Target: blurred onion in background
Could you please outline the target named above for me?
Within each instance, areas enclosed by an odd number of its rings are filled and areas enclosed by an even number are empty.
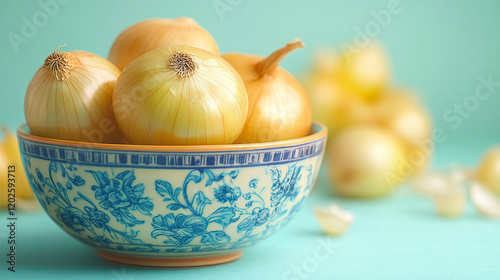
[[[429,113],[413,91],[394,83],[391,79],[391,71],[388,56],[381,44],[373,42],[365,46],[358,47],[347,53],[325,48],[317,51],[310,69],[304,76],[303,82],[309,94],[314,119],[327,125],[329,129],[329,140],[327,156],[325,158],[331,185],[337,195],[358,198],[381,196],[387,194],[405,180],[425,170],[429,164],[433,149],[425,145],[431,138],[434,123]],[[361,137],[366,139],[355,139]]]

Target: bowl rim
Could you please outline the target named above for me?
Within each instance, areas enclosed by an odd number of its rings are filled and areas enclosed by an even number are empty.
[[[269,142],[256,143],[238,144],[204,145],[144,145],[122,144],[97,143],[78,141],[66,140],[43,137],[30,134],[29,129],[26,123],[21,124],[17,130],[17,137],[38,143],[79,148],[101,149],[108,150],[137,151],[166,152],[194,152],[240,150],[250,150],[270,148],[289,146],[312,142],[327,137],[327,126],[316,121],[311,124],[311,132],[306,136],[292,139]]]

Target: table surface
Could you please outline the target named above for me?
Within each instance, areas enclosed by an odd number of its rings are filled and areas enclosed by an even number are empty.
[[[321,171],[314,193],[299,214],[282,230],[261,243],[246,250],[240,260],[227,264],[204,268],[177,270],[149,270],[115,266],[100,259],[94,250],[75,240],[64,232],[43,212],[16,212],[17,221],[16,236],[17,260],[15,273],[10,272],[5,261],[7,227],[2,225],[0,241],[2,260],[0,267],[0,279],[111,279],[122,280],[145,279],[301,279],[500,279],[500,221],[481,217],[470,204],[463,216],[451,219],[442,218],[436,215],[432,202],[428,198],[417,195],[405,184],[389,197],[373,200],[346,200],[333,197],[329,189],[324,169]],[[314,215],[313,206],[335,203],[355,214],[355,220],[348,232],[340,237],[329,237],[324,235]],[[7,225],[7,212],[1,212],[0,220]]]

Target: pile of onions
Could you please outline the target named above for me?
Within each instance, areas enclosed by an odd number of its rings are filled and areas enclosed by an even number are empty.
[[[60,52],[62,47],[58,47],[54,52],[49,55],[32,79],[28,86],[25,97],[24,110],[27,124],[33,135],[60,139],[93,142],[115,143],[121,141],[122,135],[116,123],[112,109],[112,95],[116,80],[120,73],[119,69],[107,60],[94,54],[83,51]]]
[[[363,99],[367,101],[373,101],[377,99],[388,85],[390,80],[390,67],[388,63],[388,60],[381,46],[376,43],[371,43],[354,51],[345,53],[342,57],[340,64],[340,70],[339,72],[343,83]]]
[[[124,69],[118,80],[114,93],[113,105],[116,117],[121,130],[132,144],[178,145],[227,144],[234,142],[243,128],[247,114],[248,106],[248,99],[244,84],[241,78],[234,68],[218,55],[198,48],[187,46],[170,46],[152,51],[136,59]]]
[[[272,53],[269,57],[265,58],[258,56],[233,53],[221,56],[226,60],[236,69],[243,79],[248,92],[249,104],[249,110],[245,127],[236,142],[241,143],[251,143],[275,141],[302,137],[309,133],[312,121],[312,114],[307,94],[301,84],[290,74],[277,65],[283,58],[292,51],[305,46],[299,39],[288,44],[284,47]]]
[[[213,37],[194,20],[190,18],[183,17],[174,19],[150,19],[142,21],[131,26],[122,32],[115,40],[110,51],[108,59],[120,69],[123,69],[130,62],[136,58],[148,52],[161,47],[165,47],[171,45],[187,45],[197,47],[214,53],[219,55],[219,49]]]
[[[339,51],[323,49],[317,52],[312,66],[305,76],[304,83],[309,94],[314,119],[325,124],[329,132],[327,150],[335,150],[344,154],[349,154],[358,160],[359,167],[364,172],[344,172],[346,164],[343,160],[338,160],[336,152],[328,153],[326,159],[336,164],[329,164],[330,174],[351,174],[347,176],[331,176],[331,187],[338,194],[353,197],[370,197],[388,193],[399,182],[422,173],[429,165],[433,151],[432,139],[433,123],[430,114],[418,99],[416,93],[391,82],[391,69],[383,48],[377,43],[370,43],[363,46]],[[386,162],[380,166],[370,158],[370,152],[384,149],[390,151]],[[382,169],[393,178],[384,182],[372,176]],[[342,140],[353,136],[348,135],[363,135],[369,139],[357,139],[353,138],[349,141]],[[365,149],[367,155],[358,155],[357,151]],[[347,158],[346,162],[352,162],[355,160]],[[392,149],[386,145],[393,145]]]
[[[61,46],[48,56],[29,84],[25,98],[25,113],[28,127],[33,135],[59,139],[105,143],[123,143],[143,145],[208,145],[267,142],[304,137],[310,132],[312,121],[310,104],[305,90],[293,76],[278,66],[279,62],[292,51],[305,46],[300,40],[289,43],[266,58],[240,54],[228,54],[221,57],[216,42],[209,33],[190,18],[171,19],[149,19],[130,26],[117,37],[109,53],[109,61],[96,55],[82,51],[61,52]]]

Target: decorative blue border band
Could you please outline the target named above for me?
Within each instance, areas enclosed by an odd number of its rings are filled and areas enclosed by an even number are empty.
[[[55,145],[38,143],[21,138],[19,138],[19,145],[22,153],[28,156],[54,161],[99,166],[117,167],[170,168],[178,168],[178,169],[203,167],[214,168],[224,168],[248,166],[255,166],[273,164],[281,164],[301,160],[307,158],[316,156],[322,153],[325,143],[324,139],[320,139],[314,142],[281,148],[275,148],[226,152],[221,153],[209,152],[194,152],[190,153],[133,151],[100,150],[96,149],[63,147]]]

